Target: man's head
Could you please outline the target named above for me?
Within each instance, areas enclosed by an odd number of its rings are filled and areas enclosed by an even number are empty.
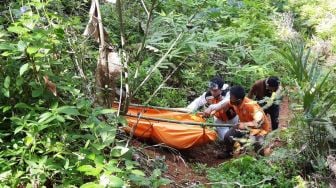
[[[272,92],[276,92],[274,91],[278,90],[280,83],[280,81],[278,77],[272,76],[268,78],[267,78],[265,82],[266,84],[266,89],[271,91]]]
[[[220,96],[222,87],[223,87],[224,83],[224,82],[221,78],[217,77],[214,77],[214,78],[210,80],[209,85],[209,89],[213,97],[217,97]]]
[[[244,88],[240,86],[234,86],[230,88],[230,104],[233,105],[238,106],[242,103],[245,96],[246,95],[245,92]]]

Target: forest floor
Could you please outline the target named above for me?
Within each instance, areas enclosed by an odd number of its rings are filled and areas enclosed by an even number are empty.
[[[224,162],[231,159],[218,159],[216,156],[216,152],[218,149],[218,145],[216,148],[216,143],[211,143],[206,145],[186,150],[180,151],[167,147],[163,147],[159,145],[150,146],[146,146],[142,151],[146,155],[151,158],[155,159],[159,159],[163,160],[167,168],[163,175],[174,182],[170,184],[166,187],[193,187],[199,184],[205,184],[209,182],[206,176],[205,167],[215,167]],[[285,97],[281,104],[280,108],[279,123],[280,128],[284,128],[288,126],[288,123],[290,119],[290,113],[288,97]],[[139,141],[133,140],[132,145],[136,147],[144,144]]]

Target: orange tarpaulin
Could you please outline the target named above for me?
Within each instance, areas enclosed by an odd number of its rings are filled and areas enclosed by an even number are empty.
[[[129,115],[138,116],[139,112],[141,114],[140,119],[136,117],[132,117],[126,116],[128,123],[128,127],[124,128],[127,132],[131,132],[134,126],[134,136],[147,139],[152,139],[158,143],[164,143],[169,146],[178,149],[186,149],[190,148],[194,146],[205,144],[213,141],[217,138],[216,131],[196,125],[190,125],[167,122],[159,121],[155,120],[141,119],[141,117],[148,117],[187,122],[196,122],[194,123],[206,122],[201,116],[186,113],[146,107],[142,107],[130,106],[127,114]]]

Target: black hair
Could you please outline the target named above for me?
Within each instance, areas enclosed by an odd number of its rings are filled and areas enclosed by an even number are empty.
[[[223,87],[224,83],[223,79],[221,79],[221,78],[217,76],[213,78],[210,80],[210,83],[214,83],[217,84],[219,89],[221,89]]]
[[[269,87],[274,87],[278,88],[280,84],[280,81],[278,77],[272,76],[267,79],[267,83]]]
[[[244,99],[245,95],[246,95],[245,92],[244,88],[240,86],[232,86],[230,89],[230,95],[234,96],[238,99]]]

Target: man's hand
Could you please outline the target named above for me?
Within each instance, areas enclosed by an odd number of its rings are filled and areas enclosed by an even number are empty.
[[[212,109],[210,108],[208,108],[204,110],[203,113],[203,117],[207,118],[210,117],[211,113],[212,115]]]
[[[244,130],[245,128],[246,130],[246,124],[241,122],[239,123],[238,124],[238,129]]]

